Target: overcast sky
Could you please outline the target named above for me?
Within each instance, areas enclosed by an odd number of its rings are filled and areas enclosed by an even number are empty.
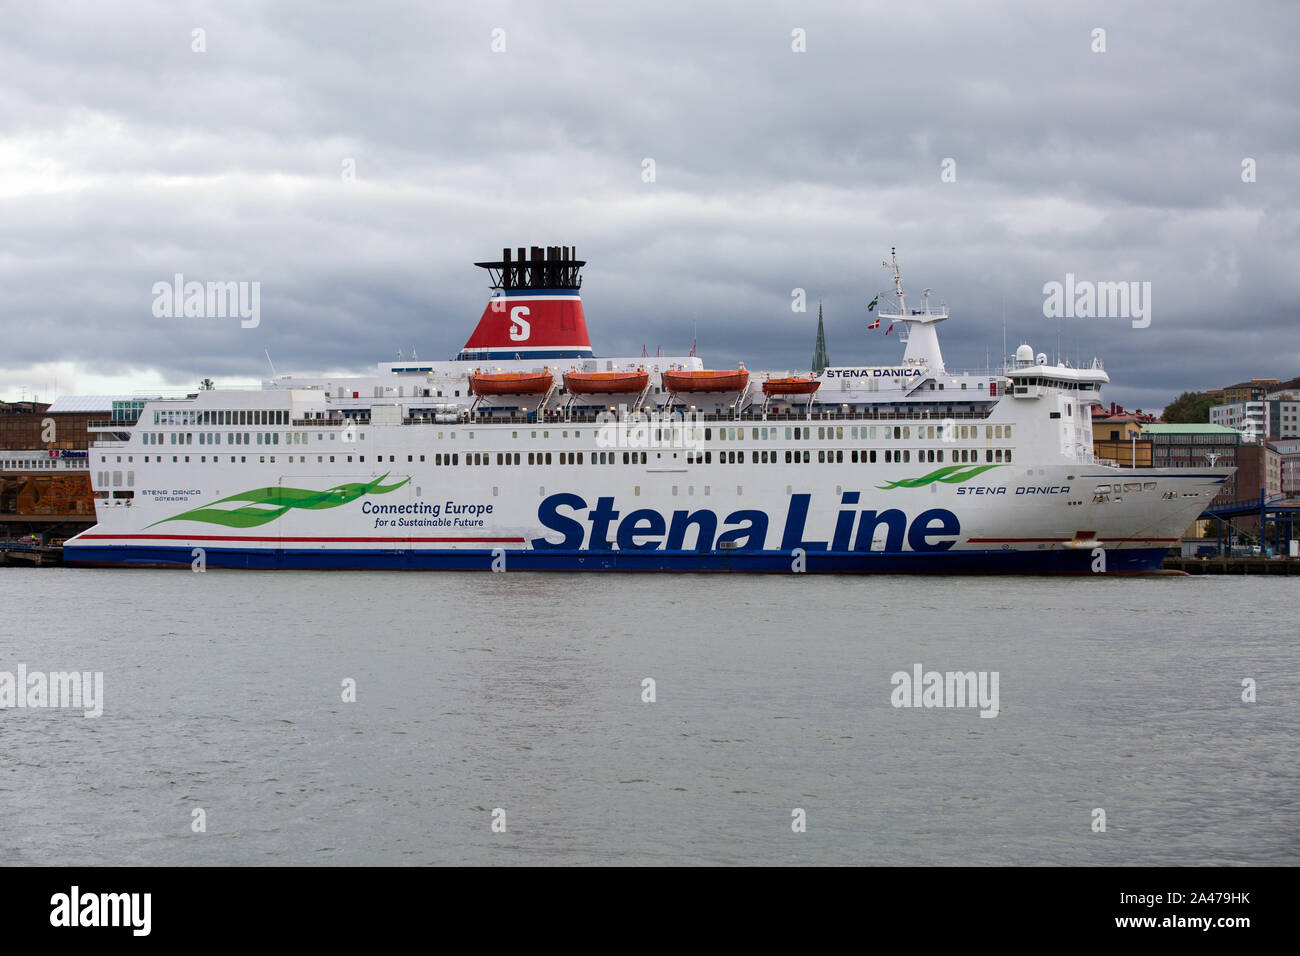
[[[598,354],[685,353],[697,328],[700,354],[713,367],[808,368],[821,296],[833,364],[895,364],[902,356],[896,337],[866,330],[866,303],[889,283],[881,262],[896,245],[908,291],[931,287],[953,312],[940,331],[949,368],[981,368],[1009,342],[1077,359],[1101,355],[1112,380],[1106,399],[1156,409],[1182,391],[1300,373],[1300,122],[1298,3],[677,3],[334,3],[224,1],[0,4],[0,398],[192,387],[205,375],[224,385],[258,381],[269,350],[279,372],[364,371],[415,346],[421,358],[449,358],[466,340],[482,309],[487,275],[471,265],[512,245],[574,245],[585,260],[584,307]],[[261,326],[245,330],[236,319],[155,318],[151,287],[178,272],[188,279],[261,282]],[[1139,329],[1126,319],[1045,319],[1043,285],[1069,273],[1086,280],[1151,282],[1151,326]],[[792,289],[806,289],[810,310],[792,312]],[[1242,182],[1248,157],[1257,181]]]

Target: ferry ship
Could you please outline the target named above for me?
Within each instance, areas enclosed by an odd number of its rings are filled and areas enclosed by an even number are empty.
[[[90,460],[97,524],[65,542],[64,561],[79,565],[249,568],[896,573],[1121,573],[1153,570],[1230,476],[1231,468],[1127,469],[1093,456],[1091,412],[1109,378],[1098,360],[1083,368],[1054,362],[1025,344],[996,371],[950,371],[939,348],[938,325],[949,318],[947,306],[908,308],[896,256],[891,253],[892,300],[877,316],[899,329],[901,364],[830,366],[817,373],[707,367],[697,355],[598,358],[590,342],[580,294],[583,265],[572,247],[520,248],[477,266],[488,271],[491,290],[479,323],[456,357],[446,361],[397,360],[357,378],[274,375],[257,390],[203,389],[182,399],[149,399],[134,422],[98,422]]]

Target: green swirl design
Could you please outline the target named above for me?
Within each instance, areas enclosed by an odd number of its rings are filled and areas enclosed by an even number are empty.
[[[389,472],[368,483],[347,483],[321,491],[278,486],[257,488],[224,498],[211,504],[217,505],[235,502],[246,502],[244,507],[227,509],[205,506],[154,522],[149,527],[171,521],[183,520],[220,525],[232,528],[253,528],[272,521],[293,509],[316,510],[334,508],[353,501],[365,495],[390,493],[409,482],[409,476],[392,485],[382,485]]]
[[[888,490],[901,487],[908,488],[915,488],[925,486],[937,482],[952,484],[958,484],[971,479],[991,469],[1003,466],[995,465],[965,466],[949,466],[941,468],[920,477],[893,481],[875,487],[884,490]]]

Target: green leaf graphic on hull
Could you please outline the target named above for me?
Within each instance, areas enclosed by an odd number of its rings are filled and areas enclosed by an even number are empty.
[[[182,520],[214,524],[232,528],[250,528],[262,525],[274,520],[292,509],[316,510],[334,508],[370,494],[383,494],[396,490],[410,481],[409,476],[392,485],[382,485],[388,472],[369,483],[346,483],[323,491],[275,486],[254,489],[221,499],[212,505],[219,505],[234,502],[245,502],[247,506],[231,509],[205,506],[154,522],[150,527],[167,522]]]
[[[949,466],[941,468],[920,477],[893,481],[876,487],[883,490],[888,490],[901,487],[908,488],[922,487],[937,482],[957,484],[967,481],[993,468],[1002,467],[996,465],[964,466]]]

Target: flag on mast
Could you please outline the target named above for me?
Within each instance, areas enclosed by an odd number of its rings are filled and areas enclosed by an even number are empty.
[[[878,319],[869,325],[868,328],[870,330],[875,330],[880,328],[880,320]]]
[[[888,328],[885,333],[887,335],[892,332],[894,326],[891,322],[891,324]]]
[[[871,302],[867,307],[867,311],[871,312],[878,303],[879,296],[877,295]]]

